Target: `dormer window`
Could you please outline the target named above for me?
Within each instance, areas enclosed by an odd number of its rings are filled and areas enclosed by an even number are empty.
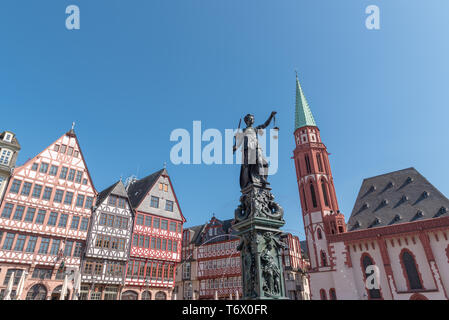
[[[12,134],[8,133],[6,133],[4,137],[4,141],[11,142],[12,140]]]

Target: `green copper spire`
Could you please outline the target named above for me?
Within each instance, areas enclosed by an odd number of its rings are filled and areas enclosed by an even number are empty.
[[[296,73],[296,99],[295,122],[295,130],[301,127],[308,126],[316,126],[316,124],[313,116],[306,99]]]

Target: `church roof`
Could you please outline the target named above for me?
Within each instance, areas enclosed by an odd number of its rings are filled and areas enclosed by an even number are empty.
[[[385,226],[449,216],[449,200],[430,183],[414,168],[405,169],[369,178],[364,180],[361,187],[349,220],[347,226],[348,231],[352,231]]]
[[[316,126],[316,124],[313,116],[305,96],[299,81],[298,77],[296,75],[296,94],[295,117],[295,130],[302,127],[307,126]]]
[[[164,173],[165,169],[162,169],[148,176],[134,182],[129,185],[128,190],[128,196],[130,201],[133,208],[137,208],[148,192],[154,184],[158,179],[162,173]]]

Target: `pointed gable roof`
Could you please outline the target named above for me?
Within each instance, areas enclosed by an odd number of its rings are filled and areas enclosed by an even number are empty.
[[[133,208],[137,208],[158,179],[163,173],[167,174],[165,169],[162,169],[148,176],[134,182],[129,185],[127,191],[129,199]]]
[[[297,74],[296,76],[296,94],[295,117],[295,130],[302,127],[307,126],[316,126],[316,124],[313,116],[305,96],[301,86]]]
[[[121,180],[120,180],[115,183],[107,188],[100,192],[97,197],[96,206],[98,206],[111,194],[112,194],[123,197],[128,198],[128,196],[123,183]]]
[[[348,231],[353,231],[417,221],[449,216],[449,200],[436,188],[430,183],[414,168],[405,169],[369,178],[364,180],[361,187],[350,218],[347,227]]]

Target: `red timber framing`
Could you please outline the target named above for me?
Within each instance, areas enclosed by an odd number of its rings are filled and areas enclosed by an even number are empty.
[[[125,282],[125,287],[122,292],[131,290],[138,293],[138,297],[142,299],[142,292],[147,291],[151,293],[151,299],[157,299],[156,294],[160,290],[165,293],[165,297],[170,299],[172,289],[174,288],[176,267],[181,259],[182,226],[185,220],[183,216],[170,179],[165,169],[135,182],[128,187],[128,193],[135,213],[130,253],[130,257],[127,264]],[[137,200],[133,196],[138,192],[144,192],[144,196]]]
[[[198,279],[200,283],[199,299],[214,299],[216,296],[219,299],[229,299],[231,294],[235,298],[237,291],[240,297],[242,297],[241,270],[241,263],[240,252],[236,249],[240,242],[239,238],[234,238],[223,241],[219,241],[202,245],[198,249]]]
[[[38,283],[45,287],[47,294],[39,297],[49,298],[53,290],[63,282],[63,271],[71,268],[76,269],[80,267],[80,257],[84,247],[87,236],[92,204],[95,200],[96,193],[75,133],[73,129],[62,136],[36,156],[15,169],[11,178],[0,209],[0,232],[7,236],[0,237],[0,268],[9,268],[12,263],[16,269],[25,270],[28,274],[23,293],[22,300],[27,296],[27,292],[34,284]]]

